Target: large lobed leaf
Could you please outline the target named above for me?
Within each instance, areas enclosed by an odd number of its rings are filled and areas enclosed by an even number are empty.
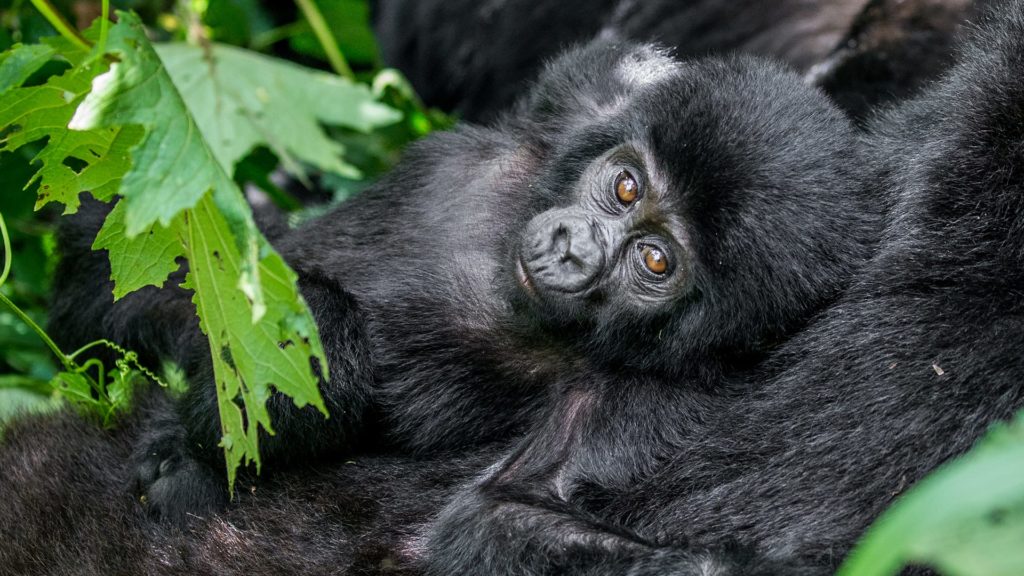
[[[255,228],[248,204],[231,178],[235,163],[255,146],[266,144],[294,167],[301,161],[335,173],[352,175],[357,172],[341,159],[342,147],[327,138],[319,122],[365,131],[400,119],[396,112],[373,101],[369,91],[345,80],[229,47],[162,46],[159,56],[147,40],[141,22],[131,13],[119,13],[119,23],[110,28],[105,54],[88,53],[58,39],[44,46],[18,47],[0,57],[0,151],[15,149],[34,140],[49,139],[36,159],[41,161],[39,203],[62,202],[69,213],[77,210],[79,193],[87,190],[103,201],[121,195],[93,246],[109,251],[116,298],[147,285],[161,285],[183,256],[190,264],[185,286],[192,289],[202,329],[209,336],[230,483],[240,462],[258,462],[259,429],[273,430],[265,404],[274,388],[288,395],[300,406],[313,405],[326,414],[313,365],[327,369],[315,324],[297,291],[295,275]],[[40,86],[22,87],[24,81],[54,55],[64,59],[72,66]]]
[[[157,47],[157,51],[222,166],[229,170],[256,145],[265,144],[292,167],[299,158],[321,170],[358,178],[358,170],[342,160],[343,146],[326,135],[320,123],[343,126],[365,132],[400,120],[398,112],[376,102],[368,88],[331,74],[305,69],[255,53],[229,46],[213,45],[207,50],[185,44],[165,44]]]
[[[90,89],[92,79],[107,69],[106,61],[87,58],[88,54],[69,43],[54,38],[46,45],[20,45],[5,53],[0,65],[0,152],[15,150],[28,143],[48,137],[48,145],[34,158],[43,164],[33,181],[40,180],[37,208],[52,202],[64,204],[66,214],[77,211],[80,192],[89,191],[97,198],[109,200],[120,186],[120,179],[128,167],[127,149],[136,143],[142,131],[136,127],[118,127],[81,131],[68,131],[67,126],[75,111]],[[39,86],[21,87],[23,82],[57,53],[74,66]]]

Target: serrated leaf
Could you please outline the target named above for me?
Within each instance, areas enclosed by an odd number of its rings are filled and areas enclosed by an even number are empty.
[[[181,211],[193,207],[208,190],[234,188],[230,178],[216,161],[161,62],[146,39],[142,24],[134,14],[119,12],[119,23],[110,29],[107,43],[108,51],[117,55],[118,61],[110,65],[110,70],[93,79],[91,91],[78,107],[68,126],[73,130],[90,130],[136,125],[145,128],[145,135],[131,153],[132,166],[122,178],[121,190],[126,206],[125,226],[128,236],[135,236],[149,229],[158,222],[167,228]]]
[[[400,121],[400,113],[376,101],[369,89],[342,78],[230,46],[212,44],[208,49],[182,44],[157,45],[157,51],[221,165],[230,173],[238,161],[257,146],[265,144],[295,170],[297,160],[309,163],[321,170],[358,178],[358,170],[342,160],[343,146],[328,137],[322,128],[321,123],[365,131]]]
[[[123,214],[115,214],[110,234],[99,244],[109,247],[121,293],[140,284],[162,282],[178,254],[186,256],[190,266],[185,287],[192,289],[201,327],[208,337],[213,364],[229,483],[233,485],[236,468],[242,463],[255,462],[259,466],[259,429],[273,431],[265,404],[274,387],[290,395],[299,407],[310,403],[325,411],[311,363],[314,359],[327,369],[314,323],[298,293],[294,275],[256,230],[248,204],[229,176],[232,166],[221,166],[167,72],[146,40],[137,17],[121,12],[118,25],[111,29],[108,44],[119,58],[107,74],[97,77],[70,125],[92,129],[137,123],[146,129],[146,134],[131,152],[132,167],[122,180]],[[140,273],[131,269],[133,263],[149,262],[153,265]],[[119,230],[132,239],[127,243],[113,244]],[[181,253],[172,247],[174,234],[180,239]],[[166,225],[166,232],[153,227]]]
[[[199,313],[201,327],[208,337],[213,356],[220,416],[224,433],[221,445],[229,465],[229,482],[233,483],[235,468],[241,463],[255,461],[258,467],[258,429],[262,427],[272,434],[272,425],[265,405],[273,387],[291,396],[297,406],[314,405],[326,415],[326,409],[315,385],[309,386],[311,357],[322,357],[313,322],[295,288],[295,275],[274,251],[267,251],[260,261],[259,277],[263,280],[268,300],[277,303],[255,323],[251,322],[250,303],[237,286],[241,259],[235,243],[223,233],[228,227],[210,196],[206,196],[194,209],[189,211],[185,220],[190,271],[183,286],[194,290],[193,300]],[[241,397],[247,411],[244,420],[235,399]]]
[[[15,150],[28,143],[47,138],[47,144],[34,159],[43,163],[38,173],[26,186],[40,179],[37,208],[52,202],[64,203],[66,214],[77,211],[80,192],[89,191],[101,199],[109,199],[119,187],[121,177],[129,167],[126,151],[141,137],[141,130],[134,127],[101,128],[84,131],[67,130],[68,123],[91,86],[92,80],[107,69],[105,62],[94,60],[53,77],[41,86],[11,88],[5,92],[0,104],[0,152]],[[41,55],[54,53],[52,48],[44,47],[33,58],[7,59],[3,65],[10,78],[24,79],[39,67]],[[70,58],[85,61],[84,54],[75,53]]]
[[[291,396],[300,407],[310,403],[326,413],[312,366],[315,361],[327,369],[315,324],[297,290],[295,276],[256,230],[249,206],[230,176],[231,166],[221,166],[145,35],[137,16],[121,12],[106,44],[113,58],[81,51],[58,40],[47,44],[73,67],[39,87],[9,89],[0,103],[0,145],[8,150],[34,140],[50,138],[40,154],[43,201],[63,201],[71,212],[77,207],[77,191],[88,184],[94,194],[104,200],[116,193],[123,196],[96,239],[95,246],[109,250],[116,297],[146,285],[163,283],[181,255],[189,260],[188,287],[193,288],[202,328],[210,338],[225,450],[231,482],[239,462],[258,462],[259,429],[272,430],[265,404],[275,388]],[[84,372],[65,372],[53,380],[64,396],[82,405],[108,403],[114,408],[128,398],[124,380],[94,385]],[[93,391],[107,398],[94,399]],[[16,77],[28,78],[22,69]]]
[[[36,177],[41,180],[36,210],[50,202],[55,201],[65,204],[65,213],[76,212],[80,193],[88,190],[94,198],[103,201],[110,201],[120,188],[122,177],[130,165],[129,151],[140,139],[143,132],[139,126],[126,126],[122,128],[101,129],[84,132],[67,130],[53,134],[47,146],[33,159],[42,162],[43,168]],[[70,165],[68,158],[78,160],[83,166],[77,170]]]
[[[127,236],[125,222],[125,206],[123,202],[119,202],[107,217],[93,244],[93,249],[108,249],[111,268],[111,277],[114,282],[114,299],[119,299],[129,293],[148,285],[161,286],[170,274],[178,268],[177,257],[185,256],[181,236],[181,216],[176,217],[169,228],[156,223],[147,231],[134,237]]]

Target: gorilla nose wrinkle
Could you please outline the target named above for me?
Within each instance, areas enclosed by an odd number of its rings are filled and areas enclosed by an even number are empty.
[[[568,293],[577,293],[590,286],[604,266],[604,251],[588,219],[560,211],[553,211],[538,216],[528,225],[527,240],[528,250],[524,257],[524,264],[534,285],[542,289]]]

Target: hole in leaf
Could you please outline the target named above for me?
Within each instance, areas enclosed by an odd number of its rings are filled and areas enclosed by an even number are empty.
[[[218,250],[213,250],[212,255],[215,259],[219,270],[223,273],[225,270],[222,258]]]
[[[13,124],[15,125],[10,125],[0,131],[0,139],[6,139],[11,135],[22,130],[22,126],[17,124]]]
[[[76,174],[80,174],[88,165],[88,163],[80,159],[70,156],[68,156],[61,162],[66,166],[73,170]]]
[[[222,346],[220,352],[221,359],[233,370],[235,370],[235,364],[229,346]]]

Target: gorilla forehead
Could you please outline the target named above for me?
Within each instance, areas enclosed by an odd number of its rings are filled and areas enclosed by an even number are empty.
[[[816,89],[806,86],[797,74],[772,62],[750,57],[715,58],[681,62],[672,59],[665,51],[649,45],[591,46],[576,57],[565,58],[566,63],[591,68],[587,79],[562,78],[586,96],[575,94],[565,100],[574,103],[573,121],[557,133],[552,159],[555,164],[580,166],[580,161],[595,158],[613,148],[630,142],[656,162],[651,166],[683,191],[693,182],[714,183],[725,189],[753,187],[785,187],[802,182],[817,182],[830,175],[834,157],[853,146],[854,131],[844,116]],[[541,95],[560,91],[541,89]],[[554,65],[552,72],[565,71]]]
[[[784,187],[801,180],[818,181],[817,176],[829,175],[833,156],[852,147],[853,132],[848,122],[819,91],[805,85],[796,74],[772,63],[752,58],[737,57],[729,59],[711,59],[679,65],[677,73],[639,90],[625,110],[621,123],[650,149],[650,157],[658,159],[658,167],[677,184],[712,183],[724,190],[753,187]]]

